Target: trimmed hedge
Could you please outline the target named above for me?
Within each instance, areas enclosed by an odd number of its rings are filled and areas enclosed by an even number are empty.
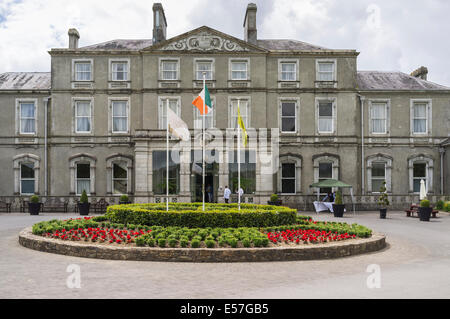
[[[234,228],[239,227],[263,227],[296,224],[297,210],[279,206],[262,205],[242,204],[240,212],[236,204],[205,204],[205,211],[202,211],[202,203],[175,203],[170,205],[168,213],[164,204],[143,204],[121,205],[113,205],[108,207],[105,217],[114,223],[131,224],[168,226],[191,227],[189,228],[220,227],[225,228],[230,227]]]

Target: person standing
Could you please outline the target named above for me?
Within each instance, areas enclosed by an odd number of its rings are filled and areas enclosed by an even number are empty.
[[[208,197],[208,202],[211,203],[213,202],[213,190],[211,186],[212,185],[208,185],[206,189],[206,190]]]
[[[242,202],[242,197],[244,193],[244,189],[243,191],[242,187],[236,192],[236,194],[237,192],[240,199],[241,204]]]
[[[225,186],[224,195],[224,197],[225,203],[229,203],[229,201],[231,194],[231,190],[227,187],[229,186]]]

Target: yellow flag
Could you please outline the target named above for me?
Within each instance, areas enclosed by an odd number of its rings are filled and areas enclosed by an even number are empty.
[[[245,126],[242,118],[240,114],[240,110],[238,105],[238,123],[241,129],[242,129],[242,132],[243,144],[245,148],[247,144],[247,134]]]

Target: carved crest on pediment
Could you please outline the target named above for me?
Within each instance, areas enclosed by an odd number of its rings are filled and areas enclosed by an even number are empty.
[[[169,43],[159,49],[161,50],[168,51],[217,51],[240,52],[246,52],[250,51],[249,49],[244,47],[238,43],[229,39],[224,38],[217,35],[212,34],[206,31]]]

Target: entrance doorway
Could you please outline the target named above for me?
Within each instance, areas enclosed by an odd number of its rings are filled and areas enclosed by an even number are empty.
[[[217,203],[218,187],[219,186],[218,179],[218,163],[213,163],[211,164],[206,164],[205,181],[205,202]],[[202,164],[200,163],[195,163],[198,169],[191,169],[191,202],[202,202],[203,198],[202,189],[202,174],[201,170]]]

